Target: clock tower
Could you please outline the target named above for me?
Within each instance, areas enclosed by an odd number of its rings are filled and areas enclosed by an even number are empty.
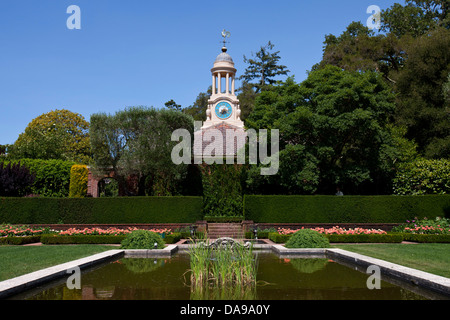
[[[245,145],[246,133],[243,122],[240,118],[241,113],[239,101],[235,94],[235,80],[236,70],[231,56],[227,53],[227,49],[225,45],[225,40],[230,34],[224,30],[221,35],[224,37],[224,44],[222,48],[222,52],[218,55],[211,70],[212,76],[212,93],[208,101],[208,107],[206,111],[206,120],[198,130],[194,132],[194,158],[200,161],[203,159],[211,159],[212,157],[232,159],[237,157],[238,150],[242,149]]]
[[[207,118],[203,125],[202,130],[219,124],[226,124],[243,129],[244,124],[240,117],[241,113],[239,101],[235,94],[235,80],[236,70],[231,56],[227,52],[225,42],[221,52],[217,57],[211,70],[212,76],[212,94],[208,101],[208,107],[206,112]]]

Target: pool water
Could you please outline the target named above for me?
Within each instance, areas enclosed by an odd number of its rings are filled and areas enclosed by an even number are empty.
[[[214,288],[191,289],[189,282],[189,255],[180,253],[170,258],[163,259],[141,258],[123,258],[86,271],[81,273],[81,289],[69,289],[64,279],[56,283],[22,294],[14,299],[45,300],[217,300],[338,300],[412,300],[426,299],[423,296],[385,281],[381,281],[381,289],[368,290],[366,283],[370,275],[355,270],[328,259],[282,258],[270,253],[258,254],[257,286],[233,287],[226,290]]]

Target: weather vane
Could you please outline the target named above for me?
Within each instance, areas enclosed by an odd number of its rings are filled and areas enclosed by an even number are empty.
[[[226,39],[227,37],[228,39],[231,35],[231,33],[230,32],[225,30],[226,29],[223,29],[221,34],[222,34],[223,39],[224,37],[223,42],[225,48],[227,42]]]

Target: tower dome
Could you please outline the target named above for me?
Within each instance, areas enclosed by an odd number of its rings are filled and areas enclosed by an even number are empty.
[[[215,63],[220,62],[228,62],[234,65],[234,62],[230,55],[227,52],[227,48],[225,47],[222,48],[222,53],[220,53],[217,57],[215,61]]]

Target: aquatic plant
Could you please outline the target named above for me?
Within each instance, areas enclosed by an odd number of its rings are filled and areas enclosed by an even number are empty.
[[[192,245],[189,250],[190,259],[191,287],[223,287],[232,286],[253,285],[256,283],[257,263],[256,259],[253,253],[252,247],[238,246],[220,246],[214,247],[200,244]],[[197,288],[196,290],[202,290]]]

